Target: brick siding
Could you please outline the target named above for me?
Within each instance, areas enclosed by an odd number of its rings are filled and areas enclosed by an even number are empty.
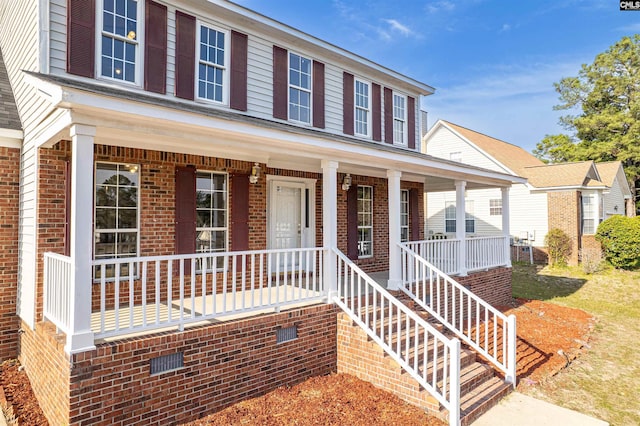
[[[580,193],[577,191],[561,191],[553,192],[547,193],[548,199],[548,222],[549,230],[556,228],[560,229],[568,235],[572,242],[572,251],[567,262],[571,265],[577,265],[579,258],[579,253],[581,248],[580,231],[581,227],[580,218]]]
[[[492,306],[504,306],[509,305],[512,300],[512,268],[500,267],[485,271],[473,273],[464,277],[455,277],[453,278]]]

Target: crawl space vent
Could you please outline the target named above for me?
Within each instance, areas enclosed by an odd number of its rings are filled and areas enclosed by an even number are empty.
[[[293,326],[284,328],[280,328],[276,330],[276,339],[277,339],[276,343],[278,344],[286,342],[297,339],[298,335],[297,334],[297,326]]]
[[[164,373],[170,371],[176,370],[184,367],[184,352],[179,352],[154,358],[150,360],[150,374],[152,375]]]

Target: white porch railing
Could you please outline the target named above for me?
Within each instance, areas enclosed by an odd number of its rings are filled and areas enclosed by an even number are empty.
[[[436,239],[434,240],[427,240],[411,242],[407,242],[406,246],[410,249],[448,275],[456,274],[460,273],[459,255],[458,255],[461,245],[460,239]]]
[[[337,256],[337,294],[333,300],[357,324],[390,356],[423,387],[429,391],[449,412],[450,425],[460,425],[460,340],[447,338],[373,280],[335,247],[333,250]],[[424,350],[420,350],[418,342],[422,342]]]
[[[50,321],[61,331],[68,334],[70,329],[71,307],[71,296],[70,298],[72,266],[70,257],[48,252],[44,254],[44,265],[43,278],[44,282],[43,303],[44,301],[43,314],[44,318]]]
[[[403,284],[400,289],[465,342],[504,372],[506,381],[515,385],[516,377],[516,320],[514,315],[506,316],[440,270],[409,248],[407,244],[400,244],[401,254]]]
[[[508,265],[510,262],[510,254],[505,248],[505,241],[507,237],[503,236],[484,236],[482,237],[474,237],[465,239],[466,253],[466,268],[468,272]],[[436,268],[439,265],[435,264]]]

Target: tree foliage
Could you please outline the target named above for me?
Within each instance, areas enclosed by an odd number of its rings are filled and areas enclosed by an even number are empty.
[[[572,243],[570,237],[565,232],[558,228],[554,228],[549,231],[545,237],[545,243],[548,248],[549,263],[553,266],[567,266],[567,261],[572,251]]]
[[[601,244],[604,251],[605,257],[614,267],[625,269],[636,269],[640,268],[640,217],[629,218],[624,216],[616,215],[602,222],[599,226],[595,237]]]
[[[591,160],[598,162],[618,160],[622,162],[632,187],[640,189],[640,33],[629,37],[624,37],[613,45],[606,51],[597,55],[592,65],[583,64],[577,76],[564,78],[554,85],[561,103],[553,108],[570,112],[561,118],[561,122],[568,131],[572,132],[572,136],[562,135],[548,136],[536,146],[533,154],[548,162]],[[572,142],[572,137],[576,139],[576,143]]]

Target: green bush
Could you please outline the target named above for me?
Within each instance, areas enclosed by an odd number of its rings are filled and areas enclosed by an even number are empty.
[[[549,231],[545,237],[545,243],[548,247],[549,263],[556,266],[566,266],[568,258],[571,254],[572,250],[571,245],[571,239],[565,232],[558,228],[554,228]]]
[[[616,215],[602,222],[599,226],[595,236],[596,240],[600,242],[603,248],[605,257],[614,267],[624,269],[636,269],[640,268],[640,217],[635,217],[631,218],[624,216]]]

